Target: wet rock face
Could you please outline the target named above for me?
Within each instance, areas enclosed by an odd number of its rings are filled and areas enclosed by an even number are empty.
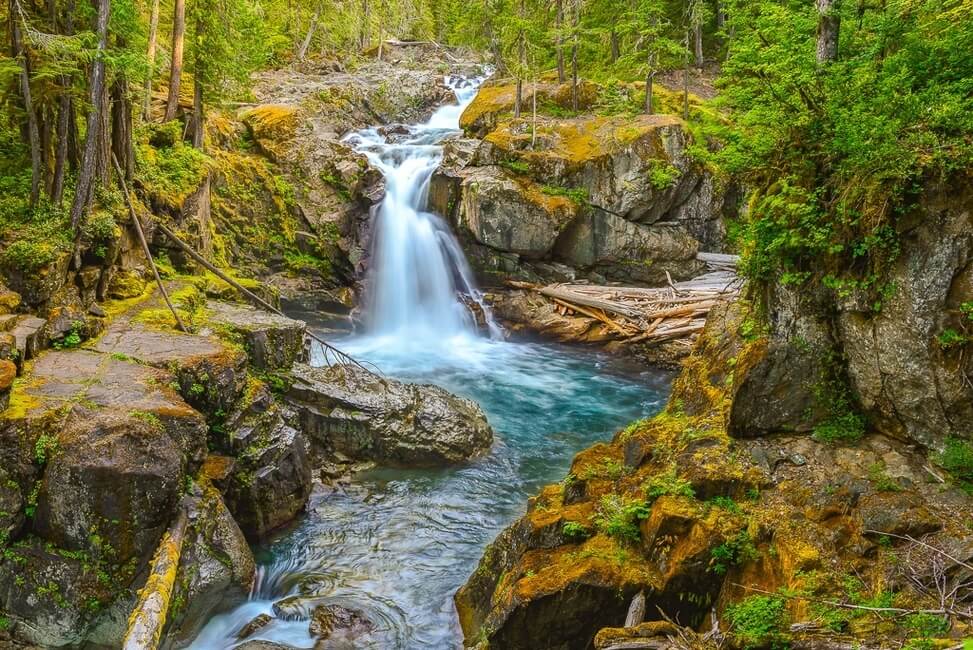
[[[406,384],[375,375],[363,369],[349,365],[315,368],[297,364],[292,373],[294,382],[285,396],[314,447],[321,451],[338,451],[356,459],[371,460],[388,465],[425,466],[460,463],[487,450],[492,442],[492,431],[483,413],[475,403],[455,396],[436,386]]]

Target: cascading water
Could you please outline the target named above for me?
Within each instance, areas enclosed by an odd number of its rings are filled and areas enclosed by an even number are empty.
[[[316,485],[303,521],[256,551],[259,577],[248,601],[211,619],[190,647],[196,650],[228,650],[245,642],[237,636],[254,618],[265,614],[267,623],[245,641],[267,641],[291,648],[315,648],[306,615],[283,616],[273,608],[284,599],[296,598],[305,613],[318,604],[335,604],[361,611],[376,626],[371,634],[355,640],[352,647],[387,650],[448,649],[463,645],[451,597],[475,569],[486,545],[523,511],[528,497],[566,474],[573,454],[636,418],[656,411],[664,401],[670,375],[660,371],[632,371],[601,355],[553,345],[511,342],[478,334],[460,294],[479,299],[457,242],[441,219],[425,210],[429,180],[443,152],[438,144],[456,130],[460,113],[476,92],[477,82],[453,84],[461,104],[440,109],[428,122],[388,139],[372,128],[347,139],[387,176],[387,197],[376,217],[366,314],[366,331],[340,342],[341,349],[398,379],[436,384],[480,403],[497,435],[490,454],[464,466],[433,470],[380,469],[356,475],[352,484]]]
[[[451,78],[446,82],[459,98],[459,104],[440,107],[425,124],[388,130],[372,128],[351,135],[345,139],[385,176],[385,197],[375,216],[365,316],[368,334],[397,340],[408,347],[424,347],[431,341],[442,341],[472,333],[475,327],[474,318],[461,296],[480,302],[470,270],[458,242],[443,219],[427,210],[430,179],[442,160],[442,140],[458,132],[459,116],[474,97],[482,79]],[[489,312],[483,308],[490,326]]]

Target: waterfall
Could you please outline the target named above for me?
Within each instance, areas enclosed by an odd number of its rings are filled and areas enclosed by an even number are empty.
[[[446,79],[447,84],[457,95],[459,104],[440,107],[425,124],[387,129],[371,128],[347,136],[345,140],[385,176],[386,194],[374,217],[373,235],[364,314],[366,330],[371,335],[394,338],[409,347],[475,333],[476,323],[464,296],[482,308],[492,335],[497,331],[483,305],[462,249],[443,219],[428,210],[429,181],[442,160],[442,140],[459,132],[459,116],[475,95],[482,79]]]

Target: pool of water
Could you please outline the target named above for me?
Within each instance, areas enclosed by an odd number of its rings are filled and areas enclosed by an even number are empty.
[[[351,484],[332,488],[318,485],[301,522],[258,551],[258,583],[251,601],[210,621],[192,648],[234,648],[237,631],[257,614],[271,613],[274,602],[294,594],[363,611],[377,625],[373,635],[355,643],[355,648],[418,649],[460,647],[462,638],[451,598],[476,567],[486,545],[525,510],[527,498],[544,485],[562,479],[574,454],[637,418],[657,412],[663,404],[672,378],[668,371],[627,368],[616,358],[551,344],[495,341],[462,334],[434,342],[382,337],[354,338],[341,342],[342,349],[377,366],[387,375],[398,379],[436,384],[480,403],[497,435],[491,453],[464,466],[437,470],[374,470],[356,476]],[[262,639],[304,648],[313,647],[307,620],[275,620],[249,639]]]

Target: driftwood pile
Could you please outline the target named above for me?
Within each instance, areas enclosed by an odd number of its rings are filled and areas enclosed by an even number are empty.
[[[722,302],[731,300],[740,292],[742,281],[735,272],[739,256],[710,253],[700,253],[697,257],[706,264],[709,270],[706,274],[684,282],[669,282],[668,286],[653,288],[601,286],[585,284],[557,284],[540,287],[532,285],[522,285],[552,300],[558,313],[564,316],[582,315],[600,321],[616,332],[623,343],[655,343],[673,340],[689,347],[703,327],[709,311]]]

